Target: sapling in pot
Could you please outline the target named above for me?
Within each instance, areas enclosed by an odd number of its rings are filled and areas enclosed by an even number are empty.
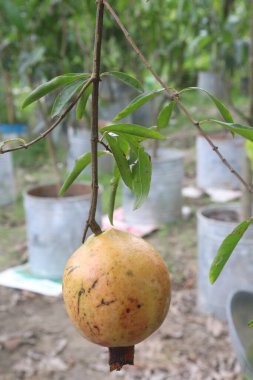
[[[143,92],[142,86],[137,79],[127,73],[114,71],[109,74],[142,92],[138,98],[145,101],[162,92],[168,97],[168,103],[175,102],[196,128],[206,139],[213,150],[220,157],[224,163],[252,193],[252,189],[230,165],[202,129],[202,124],[211,122],[222,125],[230,131],[253,141],[253,132],[250,127],[235,124],[229,111],[218,99],[209,94],[211,100],[219,110],[223,120],[196,121],[183,103],[180,96],[186,91],[195,91],[199,89],[194,88],[171,92],[168,87],[152,68],[132,39],[111,5],[105,0],[98,0],[97,4],[96,23],[92,72],[83,74],[69,73],[57,77],[35,89],[24,102],[25,107],[56,89],[63,88],[55,101],[56,121],[40,136],[29,142],[23,142],[13,147],[4,141],[0,148],[0,153],[27,148],[49,134],[66,116],[76,106],[77,113],[84,113],[87,96],[92,98],[91,125],[91,151],[80,158],[60,190],[62,196],[87,165],[92,164],[92,195],[90,208],[84,229],[83,240],[84,244],[76,251],[67,264],[64,272],[63,293],[68,313],[74,324],[87,339],[109,348],[110,356],[109,362],[111,370],[120,370],[124,364],[134,364],[134,345],[147,337],[158,328],[164,319],[168,310],[170,298],[170,285],[168,272],[165,264],[156,250],[142,239],[113,228],[103,231],[96,218],[96,211],[98,199],[98,157],[107,154],[113,155],[115,163],[111,187],[111,195],[108,214],[112,224],[117,189],[120,178],[134,194],[138,207],[147,199],[150,185],[152,165],[149,154],[144,150],[143,142],[147,139],[163,140],[163,136],[155,129],[129,123],[115,123],[98,130],[98,114],[99,86],[101,77],[109,73],[100,73],[101,50],[104,10],[107,9],[124,34],[126,38],[145,66],[157,80],[161,87],[148,93]],[[224,264],[227,255],[253,220],[249,219],[239,226],[240,234],[226,238],[233,243],[222,248],[211,272],[212,281],[218,274]],[[137,101],[130,103],[127,112],[132,113]],[[98,152],[98,143],[104,147],[106,151]],[[85,241],[88,229],[94,233]],[[165,114],[173,106],[167,104]]]

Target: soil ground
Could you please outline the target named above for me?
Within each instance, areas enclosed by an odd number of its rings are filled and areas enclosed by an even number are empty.
[[[135,366],[128,367],[117,373],[109,374],[107,362],[107,349],[91,344],[81,337],[68,320],[61,297],[55,298],[42,296],[27,292],[0,287],[0,380],[16,380],[20,379],[43,380],[89,380],[121,379],[132,380],[138,379],[149,380],[241,380],[242,376],[229,339],[227,324],[200,313],[196,306],[196,275],[197,269],[196,254],[196,220],[193,212],[192,216],[186,220],[169,225],[147,238],[156,246],[165,259],[170,269],[172,280],[172,302],[169,314],[161,328],[147,340],[136,346]],[[2,209],[0,213],[1,228],[0,233],[1,248],[0,257],[0,270],[27,260],[27,253],[24,220],[21,195],[16,204]],[[16,171],[19,191],[39,182],[44,183],[51,180],[46,166],[38,174],[37,170],[29,170],[29,175],[23,168]],[[191,182],[194,177],[193,148],[187,148],[186,182]],[[190,202],[194,211],[209,200],[205,198],[200,201]]]

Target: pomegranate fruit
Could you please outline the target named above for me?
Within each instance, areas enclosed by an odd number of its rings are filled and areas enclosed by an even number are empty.
[[[109,347],[110,351],[110,362],[111,370],[119,369],[125,364],[133,364],[134,345],[142,341],[155,331],[162,323],[168,311],[170,300],[170,282],[167,267],[160,255],[153,246],[144,240],[129,233],[112,228],[105,231],[98,236],[92,235],[86,241],[72,256],[67,263],[63,277],[63,295],[68,315],[81,334],[90,341],[99,345]]]

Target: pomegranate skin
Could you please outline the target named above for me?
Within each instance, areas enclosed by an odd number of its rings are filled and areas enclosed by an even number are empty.
[[[63,277],[63,296],[68,315],[81,334],[87,339],[94,343],[108,347],[127,347],[135,345],[149,336],[161,325],[169,309],[170,297],[170,282],[167,267],[160,255],[155,248],[144,240],[129,233],[112,228],[97,236],[92,235],[87,240],[71,257],[66,266]]]

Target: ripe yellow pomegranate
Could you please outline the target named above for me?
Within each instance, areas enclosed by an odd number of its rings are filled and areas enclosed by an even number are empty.
[[[144,240],[129,233],[112,228],[97,236],[92,235],[86,241],[72,256],[67,263],[63,277],[63,297],[69,317],[83,336],[92,342],[110,348],[110,360],[111,370],[119,369],[125,364],[133,364],[133,357],[134,345],[142,341],[155,331],[162,323],[168,311],[170,300],[170,281],[166,265],[156,249]]]

